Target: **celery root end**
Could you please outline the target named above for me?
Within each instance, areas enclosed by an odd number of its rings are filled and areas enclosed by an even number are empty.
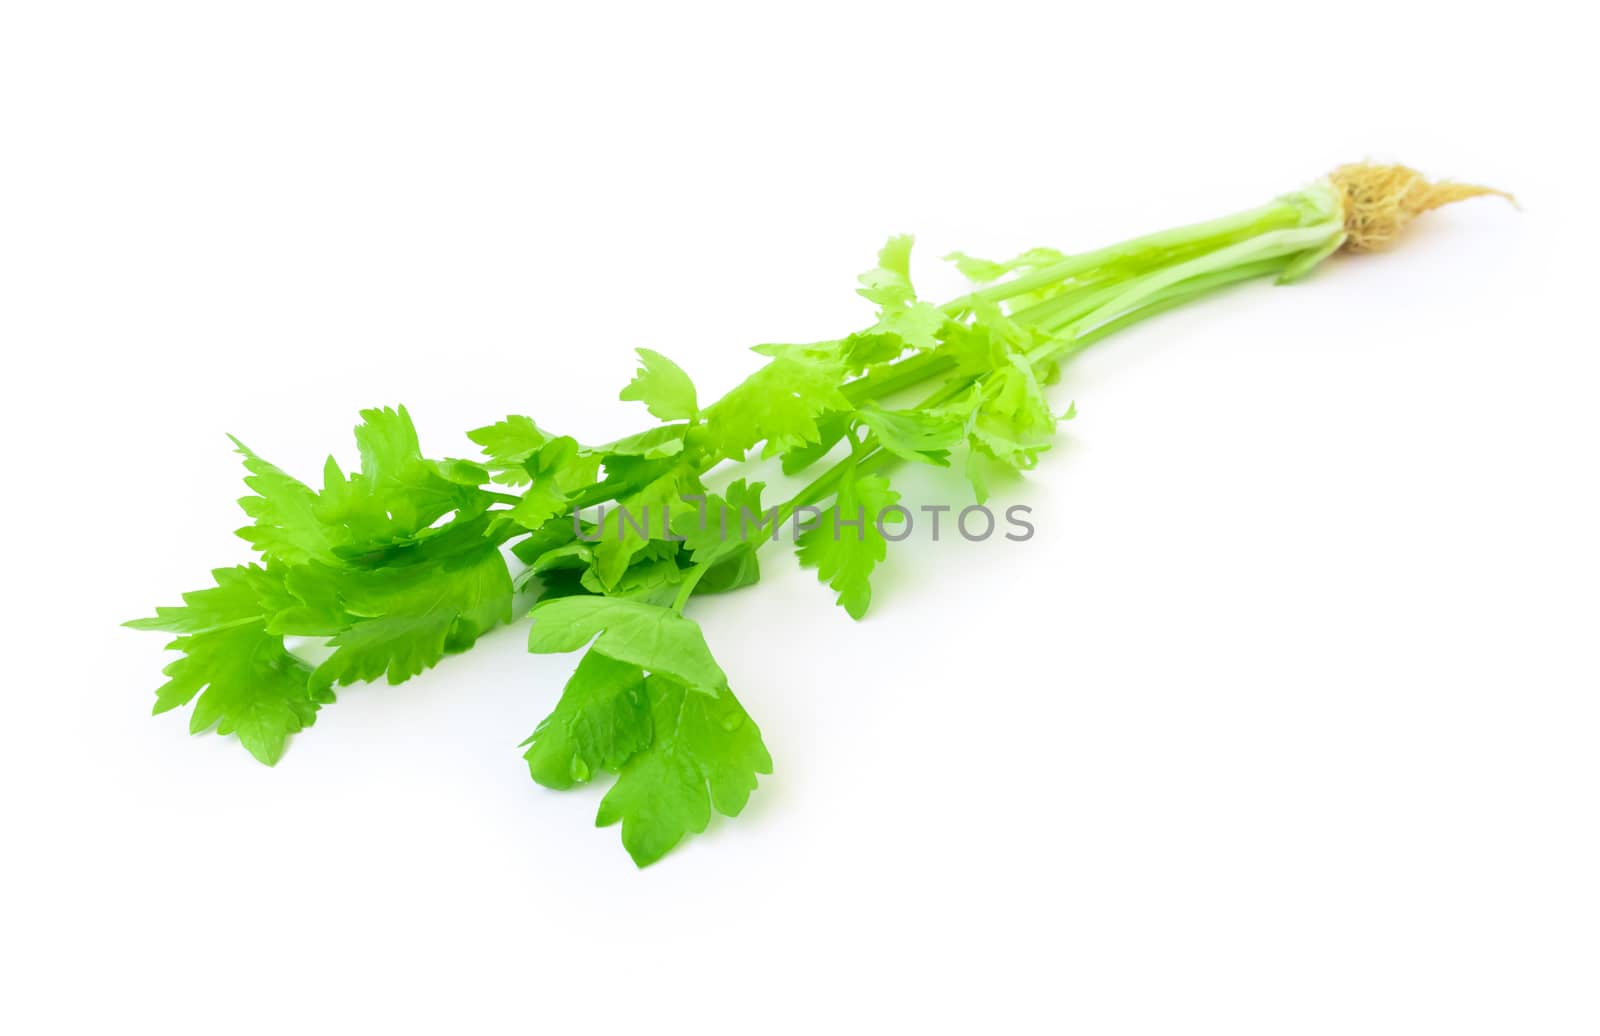
[[[1448,181],[1431,182],[1419,172],[1406,166],[1356,163],[1341,166],[1330,173],[1328,179],[1338,192],[1343,207],[1346,238],[1343,249],[1355,252],[1380,250],[1393,243],[1406,225],[1422,214],[1445,205],[1475,197],[1493,195],[1517,204],[1511,194],[1486,186]]]

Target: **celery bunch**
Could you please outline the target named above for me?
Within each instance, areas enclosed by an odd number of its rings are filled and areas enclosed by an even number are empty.
[[[1297,281],[1337,249],[1378,247],[1418,213],[1485,189],[1428,182],[1404,167],[1353,166],[1256,209],[1078,254],[1037,248],[1002,263],[953,254],[972,290],[939,306],[917,297],[910,275],[911,238],[891,238],[856,290],[877,308],[872,325],[837,340],[756,347],[767,363],[722,398],[702,405],[690,376],[661,354],[639,349],[641,367],[620,398],[644,403],[657,424],[620,441],[588,446],[517,415],[468,433],[483,459],[428,459],[404,408],[364,410],[356,434],[361,466],[350,474],[329,458],[318,489],[295,479],[238,443],[251,493],[240,502],[251,522],[238,532],[260,556],[256,563],[213,571],[213,585],[128,626],[176,634],[156,713],[192,703],[190,730],[232,733],[264,764],[277,763],[289,735],[311,725],[340,685],[412,678],[511,618],[517,591],[533,593],[530,651],[584,652],[552,711],[524,744],[529,772],[541,785],[564,789],[610,771],[618,777],[599,807],[599,824],[621,823],[623,844],[640,867],[658,859],[717,812],[736,816],[772,763],[757,727],[735,697],[687,608],[697,595],[734,591],[759,581],[761,551],[802,508],[821,518],[795,540],[799,561],[814,568],[854,619],[870,607],[872,572],[886,557],[897,500],[889,475],[898,464],[960,465],[978,501],[987,499],[992,472],[1031,470],[1070,413],[1053,410],[1045,391],[1071,357],[1116,330],[1249,278]],[[702,481],[714,466],[742,462],[757,449],[792,473],[816,471],[810,482],[784,501],[765,502],[763,484],[740,480],[716,495]],[[296,654],[285,638],[323,639],[332,653],[315,665]]]

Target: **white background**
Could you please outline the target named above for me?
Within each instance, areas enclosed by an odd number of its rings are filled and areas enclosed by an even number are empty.
[[[0,342],[4,354],[6,699],[3,1019],[9,1031],[307,1032],[1000,1030],[1102,1033],[1593,1033],[1600,1028],[1600,716],[1597,621],[1593,54],[1560,5],[1250,4],[687,5],[72,3],[8,3],[0,24]],[[755,366],[746,345],[836,336],[870,319],[852,281],[890,232],[919,234],[918,286],[943,297],[958,285],[934,257],[955,247],[998,257],[1038,243],[1076,249],[1249,206],[1368,155],[1512,188],[1526,210],[1480,200],[1431,216],[1392,254],[1334,261],[1296,288],[1245,287],[1097,346],[1055,391],[1081,413],[1030,482],[999,497],[1034,507],[1040,534],[1029,544],[920,543],[895,550],[867,621],[852,625],[810,574],[773,552],[764,585],[694,610],[778,762],[747,811],[641,873],[592,818],[600,788],[558,795],[530,783],[516,746],[552,704],[573,660],[524,654],[525,620],[407,685],[353,687],[268,771],[227,738],[186,736],[186,713],[148,718],[163,641],[116,627],[247,557],[228,430],[288,469],[314,478],[328,449],[348,460],[358,407],[406,402],[435,454],[467,454],[463,430],[516,411],[593,442],[640,427],[643,410],[615,400],[641,344],[669,353],[715,396]],[[905,482],[912,500],[959,499],[959,486],[920,475]]]

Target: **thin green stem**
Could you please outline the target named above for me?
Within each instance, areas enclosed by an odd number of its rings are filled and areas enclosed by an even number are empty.
[[[1251,279],[1282,273],[1289,260],[1280,258],[1265,260],[1197,277],[1168,289],[1156,297],[1147,300],[1139,307],[1073,335],[1063,342],[1054,344],[1038,359],[1059,361],[1076,355],[1102,339],[1148,318],[1230,285]]]
[[[672,605],[673,610],[682,613],[700,580],[713,566],[709,563],[701,563],[693,566],[689,569],[685,576]]]
[[[927,351],[912,355],[845,384],[840,390],[854,406],[881,399],[944,373],[954,367],[954,361]]]
[[[1246,239],[1266,231],[1297,226],[1305,219],[1303,210],[1291,202],[1279,199],[1267,205],[1204,222],[1157,232],[1092,251],[1069,256],[1058,262],[1004,282],[979,289],[945,304],[944,311],[955,316],[976,301],[996,302],[1045,288],[1099,267],[1134,262],[1158,262],[1169,257],[1174,249],[1205,249],[1236,240]]]
[[[1190,260],[1166,267],[1136,279],[1122,291],[1083,319],[1091,325],[1113,317],[1134,307],[1163,290],[1193,277],[1221,271],[1259,261],[1283,257],[1324,246],[1330,237],[1342,232],[1342,227],[1316,225],[1292,230],[1271,231]]]

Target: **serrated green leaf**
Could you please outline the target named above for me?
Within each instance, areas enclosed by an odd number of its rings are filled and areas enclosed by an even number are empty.
[[[850,410],[850,404],[838,388],[846,370],[837,357],[818,358],[798,352],[783,352],[705,411],[708,455],[740,460],[751,447],[765,440],[769,456],[819,439],[817,418],[831,410]]]
[[[586,653],[566,685],[555,709],[541,722],[524,745],[529,747],[524,757],[535,781],[549,788],[564,789],[589,780],[597,771],[617,771],[639,750],[650,745],[652,733],[650,709],[646,696],[643,669],[593,651]]]
[[[362,460],[360,471],[346,477],[331,456],[324,469],[324,487],[313,508],[317,519],[327,528],[339,558],[362,563],[374,563],[393,550],[411,547],[438,534],[440,518],[468,521],[487,510],[491,498],[479,488],[460,484],[443,474],[438,463],[422,456],[414,426],[404,407],[365,410],[355,433]]]
[[[758,546],[764,541],[763,530],[770,529],[776,519],[776,509],[770,514],[763,510],[761,499],[764,484],[740,479],[731,484],[723,495],[709,494],[696,511],[680,513],[672,521],[673,532],[683,537],[693,565],[708,567],[693,588],[695,594],[723,593],[759,582]]]
[[[511,415],[502,421],[467,432],[468,438],[479,446],[490,460],[489,466],[494,472],[494,481],[510,485],[526,484],[529,476],[522,465],[553,437],[539,428],[531,418],[520,415]]]
[[[462,544],[406,565],[361,572],[328,573],[343,609],[350,617],[350,624],[329,641],[335,652],[314,670],[313,683],[317,688],[385,678],[394,685],[433,667],[445,654],[463,650],[494,625],[511,620],[513,586],[503,558],[494,543],[462,534]]]
[[[843,360],[847,373],[857,373],[869,367],[894,361],[905,353],[909,346],[906,340],[898,334],[885,329],[876,329],[853,334],[839,342],[839,353]]]
[[[595,452],[607,458],[623,456],[628,457],[638,457],[652,460],[669,458],[681,453],[684,447],[684,437],[689,426],[681,423],[660,426],[597,448]]]
[[[1007,261],[999,262],[974,257],[958,251],[947,254],[944,259],[955,264],[962,275],[977,283],[991,282],[1012,272],[1040,269],[1060,262],[1067,258],[1065,254],[1050,248],[1033,248]]]
[[[672,515],[693,506],[685,501],[685,495],[697,495],[701,487],[693,472],[687,468],[672,467],[631,493],[624,496],[600,516],[594,531],[595,572],[605,588],[614,587],[631,564],[642,557],[650,544],[663,542],[662,538],[670,526]],[[670,544],[665,550],[675,553],[676,545]]]
[[[977,409],[970,430],[972,445],[995,460],[1017,471],[1030,469],[1036,464],[1038,455],[1049,448],[1058,421],[1033,370],[1021,355],[1011,354],[1009,363],[999,367],[980,385]]]
[[[862,476],[851,474],[842,483],[834,506],[825,511],[819,523],[799,536],[796,551],[802,565],[816,567],[819,580],[828,584],[838,593],[837,603],[852,617],[859,620],[865,615],[871,599],[870,576],[875,566],[886,557],[886,541],[878,527],[880,519],[886,524],[894,524],[904,517],[891,509],[900,500],[885,477],[874,475]]]
[[[592,566],[580,574],[580,585],[589,592],[624,599],[638,600],[660,605],[672,604],[676,596],[678,584],[682,582],[683,574],[676,560],[669,558],[656,558],[637,561],[629,566],[613,585],[608,587],[603,584]]]
[[[916,297],[909,270],[910,257],[915,238],[910,235],[897,235],[888,239],[879,252],[877,267],[860,275],[857,293],[882,307],[898,307],[915,301]]]
[[[940,344],[940,334],[948,319],[944,313],[933,305],[923,302],[914,302],[902,308],[885,310],[875,326],[875,331],[891,334],[912,348],[919,350],[932,350]]]
[[[697,565],[710,565],[739,552],[748,551],[771,516],[764,511],[761,497],[765,484],[740,479],[729,485],[723,494],[708,494],[700,498],[695,507],[682,510],[674,516],[671,527],[674,533],[683,537],[683,546],[690,552],[692,562]]]
[[[713,658],[698,625],[672,609],[638,601],[593,596],[569,597],[538,603],[534,608],[528,649],[535,653],[559,653],[572,651],[594,640],[592,650],[619,661],[631,663],[654,673],[666,674],[696,689],[713,692],[726,686],[726,677]]]
[[[632,381],[622,391],[619,398],[625,401],[642,401],[652,415],[663,421],[691,420],[698,412],[696,390],[689,376],[671,360],[654,350],[639,347],[636,351],[640,358],[641,365]]]
[[[600,465],[600,457],[582,449],[574,438],[562,436],[549,440],[522,463],[528,475],[527,488],[506,514],[507,518],[529,531],[540,529],[547,522],[571,509],[576,494],[594,484]]]
[[[879,321],[869,333],[889,334],[896,337],[906,345],[919,350],[935,348],[938,344],[938,333],[948,319],[939,308],[918,300],[911,279],[909,267],[913,238],[907,234],[889,238],[879,254],[877,267],[860,275],[857,293],[879,305]]]
[[[288,736],[312,724],[320,705],[332,701],[331,695],[319,695],[310,687],[310,668],[287,652],[282,637],[266,632],[267,617],[289,597],[279,574],[252,565],[213,571],[216,586],[184,595],[184,606],[159,608],[155,618],[130,621],[127,625],[135,629],[168,631],[182,634],[167,646],[184,654],[165,668],[168,681],[156,691],[155,714],[194,702],[190,728],[195,734],[216,727],[220,734],[235,734],[253,756],[270,767],[280,759]]]
[[[739,815],[757,785],[757,775],[772,773],[772,761],[758,729],[729,689],[724,688],[714,696],[692,692],[675,680],[652,674],[645,682],[654,732],[651,744],[632,755],[601,803],[596,820],[597,827],[622,823],[622,842],[637,866],[643,867],[660,859],[687,835],[705,831],[713,809],[728,817]]]
[[[317,495],[313,490],[255,454],[237,438],[230,436],[250,475],[244,482],[256,495],[240,498],[239,505],[255,523],[237,530],[237,534],[270,559],[290,564],[301,564],[314,560],[332,563],[335,559],[334,546],[324,525],[315,512]]]
[[[867,405],[858,412],[861,423],[872,430],[879,444],[887,451],[903,459],[940,466],[948,466],[949,451],[964,441],[966,433],[965,422],[955,415],[916,410],[889,410]]]
[[[784,475],[794,475],[810,467],[828,455],[848,434],[855,416],[853,412],[834,411],[824,415],[818,422],[818,441],[803,444],[785,451],[781,459],[781,467]]]

